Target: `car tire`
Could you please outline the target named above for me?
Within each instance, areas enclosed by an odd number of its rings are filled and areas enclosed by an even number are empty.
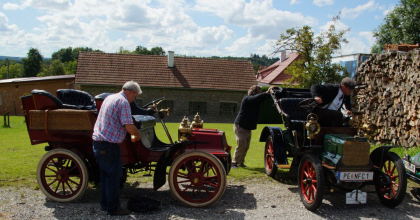
[[[298,183],[301,200],[307,210],[313,211],[317,210],[322,203],[323,198],[324,194],[325,184],[324,171],[322,167],[319,159],[314,155],[310,154],[305,154],[302,158],[299,165],[298,174]]]
[[[393,152],[387,152],[384,156],[384,162],[380,168],[380,170],[374,173],[374,181],[377,194],[381,203],[388,207],[393,208],[400,204],[403,200],[406,194],[407,183],[407,179],[404,166],[402,160],[398,155]]]
[[[271,177],[275,177],[276,174],[278,169],[275,163],[274,148],[273,142],[272,139],[272,135],[268,136],[266,141],[264,153],[264,164],[266,176],[267,175]]]

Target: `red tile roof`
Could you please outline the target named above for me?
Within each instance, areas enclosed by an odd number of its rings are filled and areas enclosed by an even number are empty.
[[[250,86],[256,84],[254,71],[250,62],[246,61],[219,59],[180,57],[175,57],[175,68],[167,68],[167,56],[149,55],[115,54],[88,52],[79,54],[75,84],[82,84],[111,85],[120,85],[129,80],[137,81],[141,86],[158,87],[193,88],[227,90],[236,90],[243,91],[248,90]]]
[[[270,66],[266,68],[259,71],[257,77],[257,81],[262,83],[271,84],[282,84],[286,83],[286,80],[290,79],[291,77],[292,76],[284,72],[288,66],[292,64],[292,62],[299,58],[299,54],[297,53],[290,53],[284,61],[279,60]]]

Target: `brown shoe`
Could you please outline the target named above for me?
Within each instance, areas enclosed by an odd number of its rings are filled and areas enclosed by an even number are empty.
[[[118,209],[118,210],[108,213],[109,215],[114,216],[120,216],[129,215],[130,213],[130,211],[126,209]]]

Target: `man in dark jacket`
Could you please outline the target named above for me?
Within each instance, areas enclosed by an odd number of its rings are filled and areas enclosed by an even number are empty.
[[[270,93],[262,93],[261,87],[253,85],[248,91],[248,95],[243,98],[239,112],[235,120],[234,125],[234,131],[236,136],[237,146],[234,155],[232,163],[233,168],[234,167],[240,166],[245,168],[244,160],[247,152],[249,148],[251,137],[251,130],[256,130],[257,121],[261,102],[270,97]]]
[[[311,87],[311,91],[312,95],[319,106],[315,109],[315,113],[319,116],[321,126],[342,126],[343,120],[342,107],[345,107],[344,111],[347,115],[351,115],[351,95],[356,85],[356,82],[350,78],[345,77],[339,85],[325,84],[327,85],[315,85]]]

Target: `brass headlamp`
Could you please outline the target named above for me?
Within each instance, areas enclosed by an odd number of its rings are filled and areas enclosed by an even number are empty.
[[[307,117],[307,121],[305,125],[305,128],[307,132],[307,138],[310,139],[314,139],[316,135],[320,132],[321,127],[319,123],[318,122],[318,117],[316,114],[312,113],[310,113]]]
[[[196,115],[195,115],[193,120],[191,124],[191,128],[203,128],[203,124],[204,122],[205,121],[201,120],[201,118],[198,112],[197,113]]]
[[[184,141],[188,140],[188,135],[189,137],[192,133],[192,130],[190,126],[190,122],[187,116],[183,116],[185,117],[183,118],[178,129],[178,137],[180,141]]]

